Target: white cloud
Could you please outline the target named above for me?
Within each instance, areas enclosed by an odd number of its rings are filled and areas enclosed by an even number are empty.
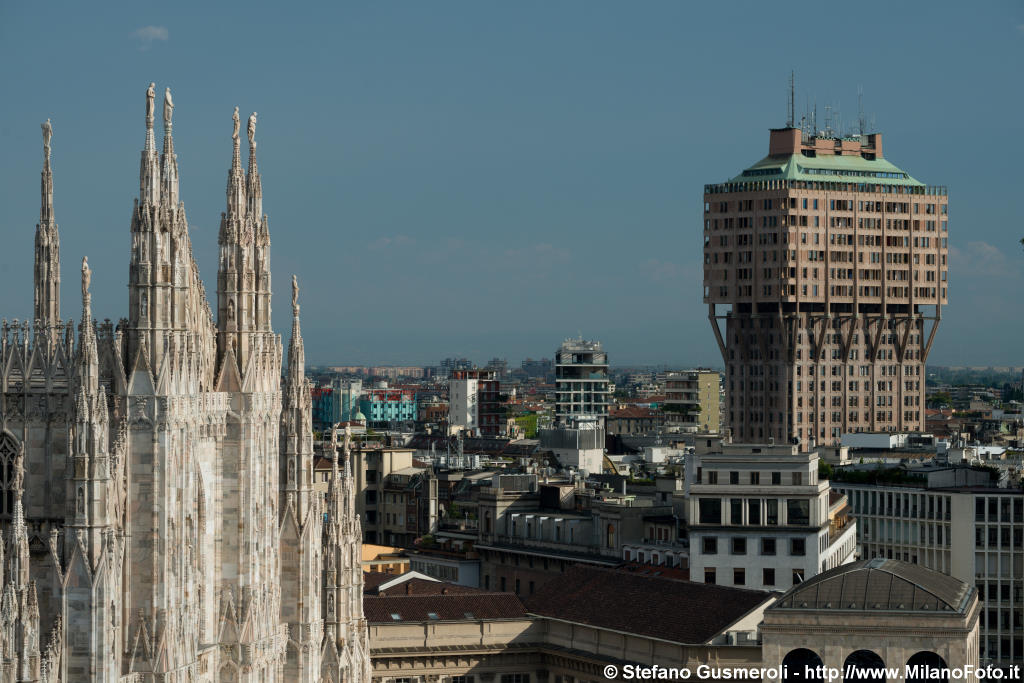
[[[397,235],[393,237],[388,237],[384,236],[379,238],[368,245],[368,248],[372,250],[379,250],[391,247],[401,247],[415,245],[415,239],[405,235]]]
[[[652,258],[640,265],[642,269],[653,282],[666,283],[688,279],[695,279],[695,269],[690,265],[681,264]]]
[[[169,32],[167,28],[163,26],[148,25],[135,30],[132,35],[138,43],[140,50],[148,50],[156,41],[165,42],[169,39]]]

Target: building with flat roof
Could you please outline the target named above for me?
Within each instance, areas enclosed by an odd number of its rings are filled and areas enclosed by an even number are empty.
[[[599,341],[592,341],[579,339],[566,339],[556,353],[555,362],[556,388],[556,399],[555,418],[558,423],[567,423],[570,417],[589,416],[607,416],[610,398],[609,368],[607,355]]]
[[[500,382],[494,369],[457,369],[452,371],[449,383],[449,402],[448,421],[451,426],[465,429],[471,436],[497,436],[504,432],[504,414],[500,397]]]
[[[882,157],[882,134],[836,137],[790,127],[770,131],[769,155],[724,183],[704,186],[704,299],[726,369],[727,420],[737,441],[762,443],[770,438],[809,445],[837,442],[842,433],[862,431],[920,431],[924,426],[925,365],[947,297],[948,208],[946,187],[927,186]]]
[[[1024,660],[1024,490],[983,485],[982,480],[992,481],[992,474],[981,468],[945,466],[929,463],[913,467],[865,469],[841,468],[833,475],[832,486],[847,495],[857,519],[858,541],[864,558],[901,560],[942,572],[975,586],[981,603],[980,654],[982,661],[1006,667]]]
[[[716,371],[698,369],[667,373],[664,383],[665,399],[662,406],[669,423],[688,431],[696,431],[716,433],[720,431],[720,385],[721,375]]]
[[[856,551],[856,527],[846,497],[830,489],[829,481],[819,478],[817,452],[800,452],[796,445],[741,445],[723,444],[721,453],[695,454],[686,456],[686,490],[690,548],[689,558],[691,579],[695,581],[766,590],[786,590],[821,572],[854,560]]]

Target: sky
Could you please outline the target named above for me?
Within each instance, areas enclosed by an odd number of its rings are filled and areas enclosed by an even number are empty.
[[[721,365],[702,300],[701,215],[704,184],[723,181],[767,154],[769,128],[785,124],[789,71],[796,71],[796,106],[832,104],[849,123],[857,117],[857,90],[863,86],[865,110],[883,134],[886,157],[926,184],[949,186],[950,298],[929,362],[938,365],[1024,365],[1024,204],[1020,187],[1024,178],[1024,5],[1017,2],[640,2],[585,0],[327,2],[321,3],[53,2],[0,4],[0,316],[25,319],[31,313],[34,228],[38,220],[42,121],[51,118],[56,217],[60,227],[65,317],[79,318],[78,273],[82,254],[91,261],[94,315],[115,320],[126,315],[130,217],[144,136],[145,89],[151,80],[173,92],[175,145],[194,250],[208,293],[215,292],[219,222],[231,152],[231,112],[258,112],[258,155],[271,233],[275,328],[289,335],[290,274],[299,276],[307,362],[319,364],[435,364],[445,356],[465,356],[475,361],[551,357],[563,338],[579,335],[603,341],[613,365]]]

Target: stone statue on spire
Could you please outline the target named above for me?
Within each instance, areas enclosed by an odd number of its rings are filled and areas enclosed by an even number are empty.
[[[297,276],[293,274],[292,277],[292,302],[293,316],[298,318],[299,312],[298,296],[299,294],[299,287],[297,283]]]
[[[233,131],[232,138],[238,141],[240,126],[239,107],[235,105],[233,116]]]
[[[155,97],[155,83],[151,82],[147,90],[147,101],[146,114],[147,122],[151,123],[154,117],[154,113],[155,107],[154,103]]]
[[[91,270],[88,264],[87,257],[84,256],[82,260],[81,275],[81,283],[83,300],[89,296],[89,289],[91,281]]]
[[[174,106],[171,95],[171,92],[168,86],[165,90],[163,112],[164,122],[167,126],[171,125]]]
[[[49,117],[45,123],[41,124],[44,144],[44,153],[47,160],[50,156],[50,151],[51,149],[50,144],[52,136],[52,127]]]
[[[19,498],[24,493],[24,448],[22,447],[15,456],[12,489]]]
[[[255,134],[257,119],[257,113],[253,112],[250,116],[248,120],[248,124],[247,129],[250,146],[255,147]]]

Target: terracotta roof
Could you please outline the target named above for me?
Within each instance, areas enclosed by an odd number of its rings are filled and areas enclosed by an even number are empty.
[[[577,565],[547,582],[525,602],[529,611],[542,616],[687,644],[706,643],[752,610],[772,598],[771,593],[689,582],[662,576],[644,575],[618,569],[607,569]]]
[[[480,593],[470,594],[373,596],[364,596],[363,605],[366,618],[370,623],[387,623],[441,621],[460,621],[484,619],[522,619],[528,615],[521,601],[512,593]]]
[[[381,584],[396,578],[401,575],[385,572],[363,572],[364,592],[367,594],[376,592],[377,587]]]

